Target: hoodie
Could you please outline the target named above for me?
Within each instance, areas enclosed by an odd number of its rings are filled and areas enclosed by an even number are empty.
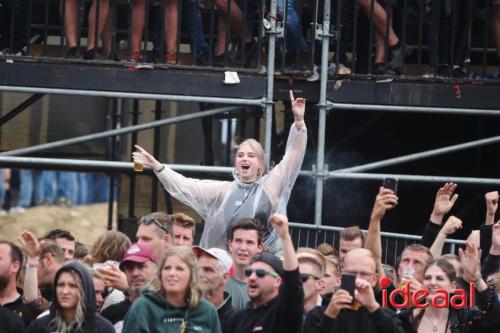
[[[55,327],[52,327],[51,321],[57,316],[62,316],[61,309],[56,296],[56,283],[62,273],[73,271],[77,273],[81,279],[84,292],[84,301],[85,306],[84,323],[81,330],[73,332],[78,333],[110,333],[114,332],[114,328],[110,322],[96,314],[96,306],[95,291],[92,278],[87,268],[79,262],[71,262],[61,267],[56,273],[53,285],[53,292],[54,298],[50,308],[50,314],[34,321],[28,328],[28,333],[33,332],[49,333],[54,331]]]
[[[185,333],[221,333],[220,323],[216,309],[207,301],[202,299],[198,305],[194,308],[185,307],[181,308],[176,307],[168,303],[163,295],[157,292],[148,291],[134,302],[125,317],[122,333],[144,333],[148,332],[177,333],[182,332],[181,325],[186,322]]]

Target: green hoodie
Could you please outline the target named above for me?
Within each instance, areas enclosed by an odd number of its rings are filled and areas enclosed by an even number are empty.
[[[124,323],[122,333],[182,333],[180,327],[182,320],[187,321],[185,333],[221,333],[220,325],[216,309],[206,300],[202,299],[196,308],[178,308],[168,303],[163,295],[158,293],[149,291],[135,301],[129,309],[124,319]]]

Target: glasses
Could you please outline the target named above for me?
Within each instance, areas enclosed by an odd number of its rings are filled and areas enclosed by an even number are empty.
[[[344,273],[355,275],[360,278],[364,280],[367,280],[375,274],[375,273],[360,272],[348,271],[344,271],[341,273],[346,274]]]
[[[304,273],[300,273],[300,277],[302,282],[303,283],[307,282],[309,279],[318,280],[320,280],[320,278],[312,274]]]
[[[245,276],[248,277],[250,277],[255,271],[256,276],[259,278],[263,278],[268,275],[270,275],[273,277],[278,277],[278,274],[274,272],[270,272],[266,270],[262,269],[256,269],[246,268],[244,271]]]
[[[153,216],[149,215],[144,215],[138,222],[138,224],[141,224],[148,225],[152,223],[153,223],[158,227],[164,231],[168,234],[168,232],[166,228],[162,225],[158,219]]]

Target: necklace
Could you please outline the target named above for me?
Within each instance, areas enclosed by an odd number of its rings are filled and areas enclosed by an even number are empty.
[[[434,322],[431,318],[431,316],[427,313],[423,314],[426,316],[431,324],[433,332],[437,332],[439,327],[447,317],[448,316],[444,316],[436,325]]]

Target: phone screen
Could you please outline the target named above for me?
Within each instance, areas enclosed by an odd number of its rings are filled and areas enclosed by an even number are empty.
[[[355,287],[356,275],[354,274],[345,273],[343,274],[342,275],[341,284],[340,288],[346,290],[353,298],[354,300],[355,294]]]

